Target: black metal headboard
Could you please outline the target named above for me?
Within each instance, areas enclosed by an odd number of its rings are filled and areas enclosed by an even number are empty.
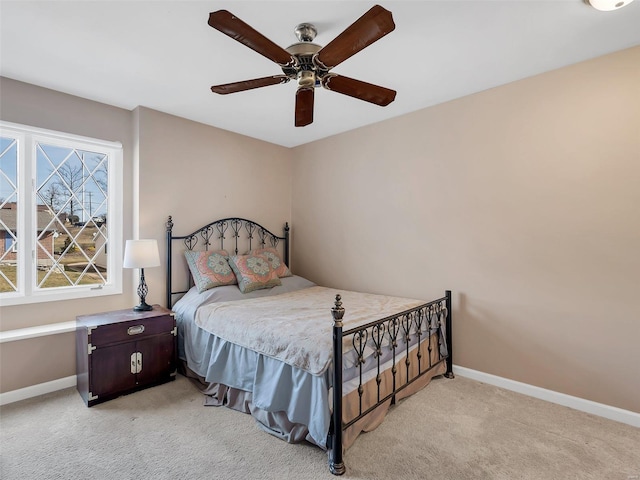
[[[169,215],[166,225],[166,251],[167,265],[166,304],[167,308],[172,308],[172,296],[186,293],[189,288],[174,291],[172,284],[172,246],[174,241],[181,240],[187,250],[193,250],[200,244],[203,250],[216,249],[224,249],[237,255],[242,244],[247,245],[248,249],[254,248],[275,247],[283,240],[283,257],[286,264],[290,265],[289,250],[289,224],[285,223],[283,237],[276,235],[254,221],[236,217],[227,218],[214,221],[203,226],[190,234],[182,236],[177,236],[172,234],[173,224],[172,217]],[[219,247],[211,243],[219,241]],[[227,235],[231,236],[227,240]]]

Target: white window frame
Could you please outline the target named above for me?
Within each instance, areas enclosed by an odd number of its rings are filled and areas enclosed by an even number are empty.
[[[84,298],[118,294],[122,294],[123,222],[123,148],[120,142],[107,141],[12,123],[0,120],[0,136],[16,138],[18,142],[18,188],[17,247],[18,251],[17,266],[17,291],[0,293],[0,303],[4,306]],[[36,145],[39,143],[91,151],[98,151],[108,155],[108,201],[107,230],[109,234],[109,251],[107,269],[107,283],[100,285],[83,285],[49,288],[37,288],[37,272],[34,264],[37,249],[36,180]]]

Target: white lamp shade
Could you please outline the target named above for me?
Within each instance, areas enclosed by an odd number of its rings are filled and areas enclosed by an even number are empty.
[[[598,10],[605,11],[610,11],[618,9],[632,2],[634,0],[588,0],[588,3],[594,8]]]
[[[155,267],[160,265],[159,254],[157,242],[155,239],[142,239],[138,240],[126,240],[123,268],[140,268]]]

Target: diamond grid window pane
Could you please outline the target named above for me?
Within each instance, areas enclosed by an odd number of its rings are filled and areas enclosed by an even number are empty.
[[[37,288],[52,288],[107,283],[107,258],[106,245],[108,241],[107,223],[108,207],[108,154],[39,143],[36,149],[36,192],[38,208],[37,249]]]
[[[7,137],[0,137],[0,292],[13,292],[17,291],[18,276],[17,267],[18,254],[17,241],[18,203],[18,144],[16,139]]]

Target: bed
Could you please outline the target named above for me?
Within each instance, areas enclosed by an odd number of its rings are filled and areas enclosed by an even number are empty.
[[[166,304],[175,311],[178,328],[178,354],[185,374],[199,384],[207,405],[226,406],[252,415],[264,431],[290,442],[308,441],[327,451],[330,471],[338,476],[345,472],[344,452],[361,432],[373,430],[382,422],[390,406],[426,386],[434,376],[452,377],[451,292],[429,302],[419,300],[330,289],[293,274],[289,269],[290,228],[286,223],[281,237],[253,221],[238,217],[215,220],[186,235],[173,235],[173,219],[169,216],[166,226],[167,279]],[[217,269],[219,263],[228,275],[227,265],[219,258],[224,255],[240,283],[204,283],[197,268]],[[241,263],[251,261],[266,272],[270,280],[261,280],[265,285],[252,290],[245,281]]]

